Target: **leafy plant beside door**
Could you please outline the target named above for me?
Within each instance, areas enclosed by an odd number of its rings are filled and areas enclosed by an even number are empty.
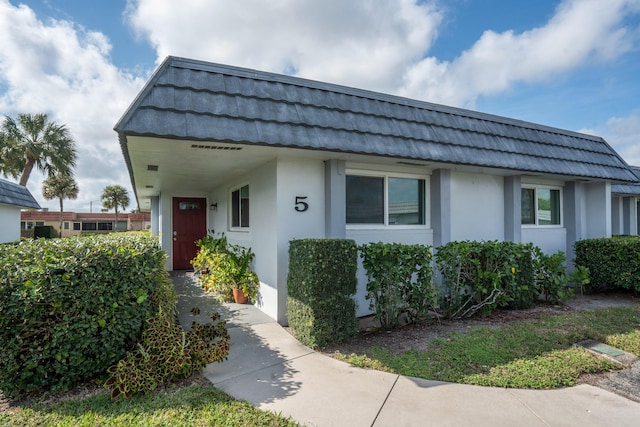
[[[223,232],[217,238],[211,230],[210,234],[197,241],[198,251],[196,256],[191,262],[198,277],[198,281],[206,291],[213,293],[222,301],[227,302],[234,301],[234,290],[241,290],[244,295],[253,302],[257,301],[260,282],[256,273],[251,270],[251,264],[254,259],[255,255],[250,248],[246,248],[240,245],[229,244]]]

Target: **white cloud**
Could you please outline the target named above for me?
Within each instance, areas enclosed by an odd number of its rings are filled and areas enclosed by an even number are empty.
[[[611,60],[632,49],[639,33],[624,26],[624,17],[640,12],[640,0],[566,0],[558,6],[553,17],[543,26],[520,33],[510,31],[499,33],[487,30],[476,43],[450,63],[428,55],[446,11],[435,1],[420,2],[401,0],[380,2],[331,0],[320,2],[313,0],[280,0],[268,2],[253,0],[228,2],[224,0],[139,0],[129,8],[129,19],[139,34],[149,40],[156,49],[159,62],[167,55],[184,56],[277,72],[292,72],[300,76],[400,94],[409,97],[453,105],[472,107],[479,96],[504,92],[516,84],[541,82],[596,61]]]
[[[76,141],[79,151],[79,159],[76,171],[80,192],[78,199],[65,201],[65,209],[88,210],[90,201],[94,201],[94,208],[99,205],[100,195],[105,185],[118,184],[130,189],[130,181],[113,127],[143,83],[143,79],[123,73],[109,62],[111,46],[108,39],[101,33],[89,31],[70,22],[52,20],[43,22],[37,18],[32,10],[23,5],[15,7],[5,0],[0,0],[0,89],[0,112],[5,115],[46,112],[54,122],[66,124]],[[41,194],[42,175],[34,172],[27,187],[43,206],[57,209],[58,201],[45,201]]]
[[[611,60],[633,49],[638,37],[637,28],[626,29],[624,20],[628,15],[640,13],[640,0],[566,0],[559,5],[553,17],[543,26],[517,34],[511,30],[499,34],[488,29],[475,44],[451,62],[441,62],[432,57],[425,58],[407,72],[405,85],[399,91],[405,95],[455,105],[472,107],[479,96],[505,92],[519,82],[532,83],[543,82],[561,74],[587,65],[593,62]]]
[[[402,0],[375,2],[363,0],[344,1],[340,0],[278,0],[266,2],[259,0],[236,1],[216,0],[188,0],[177,2],[170,0],[140,0],[129,8],[129,19],[140,35],[148,39],[156,49],[159,62],[168,55],[183,56],[276,72],[288,72],[309,78],[392,92],[402,83],[403,69],[419,60],[431,46],[437,34],[436,28],[442,19],[442,12],[432,0],[418,4],[411,0]]]

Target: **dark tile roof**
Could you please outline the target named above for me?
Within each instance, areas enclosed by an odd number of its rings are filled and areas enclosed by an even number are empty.
[[[126,137],[130,135],[196,140],[207,140],[387,156],[397,158],[508,169],[524,173],[544,173],[627,182],[637,180],[624,161],[602,138],[502,117],[352,88],[252,70],[174,57],[168,57],[158,69],[116,126],[127,162],[130,163],[126,146]]]
[[[624,195],[633,196],[640,196],[640,167],[636,167],[632,166],[630,168],[635,174],[638,178],[636,183],[619,184],[611,186],[611,190],[612,194]]]
[[[40,206],[26,187],[1,179],[0,180],[0,204],[9,205],[25,208],[31,208],[40,209]]]

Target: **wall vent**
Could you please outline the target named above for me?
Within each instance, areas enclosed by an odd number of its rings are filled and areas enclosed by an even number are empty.
[[[191,148],[202,149],[215,150],[236,151],[242,150],[242,147],[228,146],[205,145],[203,144],[193,144],[192,143]]]

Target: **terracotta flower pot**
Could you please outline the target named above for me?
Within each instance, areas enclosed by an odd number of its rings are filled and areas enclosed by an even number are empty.
[[[248,298],[241,289],[233,289],[233,294],[235,302],[239,304],[245,304],[248,302]]]

